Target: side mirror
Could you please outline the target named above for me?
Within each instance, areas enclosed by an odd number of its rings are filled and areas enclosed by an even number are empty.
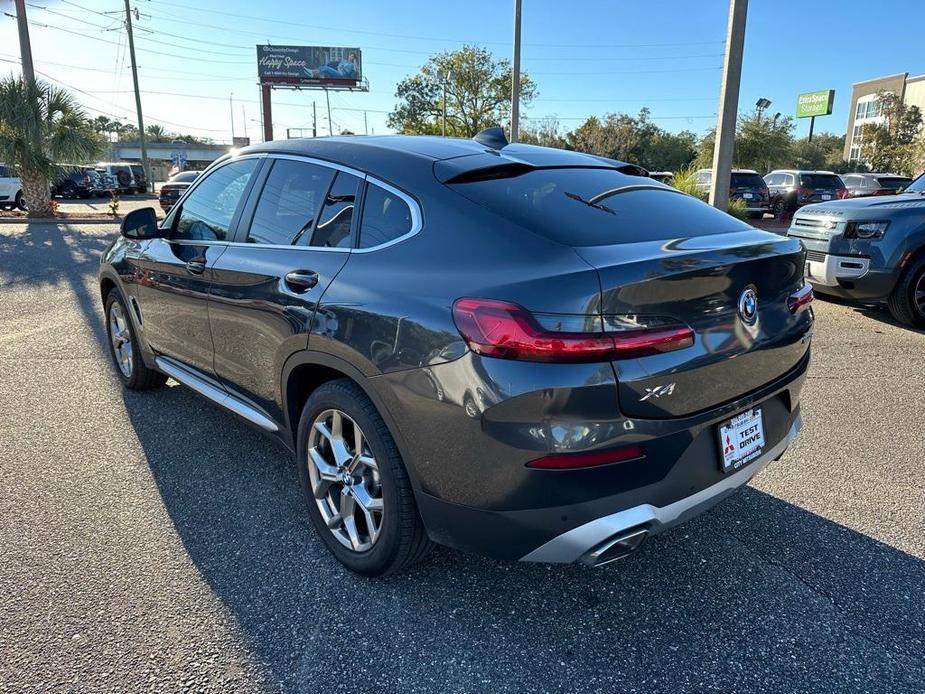
[[[125,217],[122,222],[120,231],[124,237],[137,240],[144,240],[154,238],[159,236],[160,232],[154,208],[148,207],[131,211]]]

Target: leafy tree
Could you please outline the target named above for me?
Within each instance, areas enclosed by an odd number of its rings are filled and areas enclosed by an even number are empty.
[[[827,133],[815,134],[812,141],[805,138],[794,141],[791,148],[791,166],[801,169],[844,171],[847,163],[843,161],[843,153],[845,137]]]
[[[91,123],[67,91],[46,82],[7,77],[0,80],[0,157],[13,164],[22,179],[24,196],[31,216],[40,217],[53,216],[50,195],[50,181],[61,174],[61,169],[55,162],[77,162],[89,160],[99,153],[100,141]]]
[[[918,173],[921,166],[925,147],[922,131],[923,118],[920,109],[916,106],[908,106],[900,97],[890,92],[879,92],[878,97],[883,122],[879,124],[867,124],[863,126],[861,134],[861,157],[874,171],[889,172],[911,175]]]
[[[387,118],[388,126],[404,134],[440,134],[442,129],[444,83],[441,78],[446,76],[447,135],[470,138],[486,128],[509,121],[512,74],[510,63],[506,59],[495,60],[489,50],[475,46],[467,45],[457,51],[440,53],[430,58],[417,75],[406,78],[397,85],[396,96],[400,101]],[[526,73],[521,73],[520,102],[526,107],[536,95],[535,85]]]
[[[740,116],[738,120],[733,161],[736,168],[752,169],[763,172],[791,165],[791,148],[793,140],[794,123],[792,117],[773,118],[764,116],[757,110],[751,114]]]
[[[520,141],[524,143],[563,149],[567,147],[566,139],[562,134],[558,119],[554,116],[547,116],[539,119],[531,119],[528,124],[522,127],[520,133]]]
[[[172,141],[176,136],[168,132],[163,126],[156,124],[146,126],[145,130],[145,134],[149,142],[154,143],[162,143]]]
[[[652,171],[678,171],[688,166],[697,157],[697,136],[688,130],[675,133],[659,130],[650,139],[641,155],[641,165]]]

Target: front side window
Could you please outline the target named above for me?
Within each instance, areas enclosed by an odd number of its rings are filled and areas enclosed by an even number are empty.
[[[282,245],[297,243],[302,237],[311,238],[314,222],[335,172],[329,168],[307,162],[281,159],[275,162],[262,190],[246,240],[251,243]]]
[[[258,163],[258,159],[242,159],[222,166],[211,173],[187,197],[175,221],[171,239],[213,241],[227,239],[232,220],[242,201],[244,191]]]
[[[354,207],[361,179],[348,173],[339,170],[325,199],[321,214],[309,245],[314,247],[337,248],[351,248],[353,238],[351,233]]]
[[[369,184],[363,206],[359,248],[368,248],[384,244],[408,234],[413,229],[413,222],[411,210],[406,202],[397,195],[374,184]]]

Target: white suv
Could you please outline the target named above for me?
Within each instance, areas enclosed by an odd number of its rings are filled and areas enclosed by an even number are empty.
[[[22,210],[26,209],[25,203],[23,199],[21,180],[17,177],[13,177],[11,169],[0,161],[0,208],[5,209],[13,209],[15,206]]]

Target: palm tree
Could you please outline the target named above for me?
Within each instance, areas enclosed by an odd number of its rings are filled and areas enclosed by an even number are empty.
[[[90,122],[71,95],[66,90],[42,81],[32,81],[11,77],[0,79],[0,157],[13,164],[22,179],[24,197],[29,207],[29,216],[38,217],[53,216],[49,182],[61,174],[61,168],[54,162],[74,162],[89,161],[99,153],[101,144]]]

